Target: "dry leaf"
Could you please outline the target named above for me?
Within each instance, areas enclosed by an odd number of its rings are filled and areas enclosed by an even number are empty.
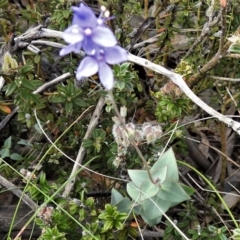
[[[220,4],[222,8],[225,8],[227,4],[227,0],[220,0]]]
[[[1,110],[5,113],[10,114],[11,112],[11,108],[7,107],[9,106],[0,105],[0,110]]]
[[[232,191],[230,192],[223,197],[224,200],[229,209],[230,209],[236,206],[237,202],[238,203],[240,199],[240,194],[235,191]],[[222,203],[221,207],[224,209],[226,208],[224,207]]]

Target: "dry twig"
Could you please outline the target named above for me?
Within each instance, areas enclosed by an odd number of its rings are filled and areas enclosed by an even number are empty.
[[[76,178],[76,174],[78,170],[82,163],[83,158],[85,154],[85,149],[83,146],[83,144],[82,143],[80,148],[75,162],[71,173],[69,177],[70,180],[66,186],[64,191],[63,196],[64,198],[68,197],[74,185]],[[87,131],[83,139],[88,139],[90,136],[93,130],[96,126],[98,122],[102,109],[105,103],[105,98],[103,97],[101,97],[98,102],[96,106],[95,110],[92,115]]]
[[[16,186],[2,176],[0,174],[0,184],[6,188],[14,194],[23,200],[34,212],[38,209],[38,205],[24,193]]]

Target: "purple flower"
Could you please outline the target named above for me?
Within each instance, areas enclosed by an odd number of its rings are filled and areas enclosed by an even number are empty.
[[[99,78],[105,89],[109,90],[113,88],[114,84],[114,78],[112,70],[108,64],[118,64],[127,61],[128,56],[127,55],[127,51],[122,48],[118,46],[114,46],[112,47],[97,47],[92,51],[92,55],[90,56],[85,57],[81,62],[77,70],[76,79],[80,80],[84,77],[88,77],[93,75],[97,73],[98,71],[99,75]]]
[[[105,24],[107,18],[102,18],[102,13],[98,19],[90,8],[81,3],[79,7],[72,7],[73,13],[73,17],[72,24],[69,28],[64,31],[63,36],[64,39],[69,45],[63,48],[60,53],[61,56],[65,55],[71,52],[78,53],[81,48],[88,54],[94,50],[96,45],[104,47],[110,47],[115,46],[117,42],[116,38],[109,28]]]
[[[84,77],[88,77],[95,74],[99,71],[99,78],[104,87],[108,90],[112,89],[114,85],[114,78],[113,73],[111,67],[107,64],[117,64],[128,60],[127,51],[118,46],[116,46],[117,42],[116,38],[110,29],[105,25],[106,21],[110,20],[109,13],[105,8],[101,8],[102,11],[98,19],[92,10],[83,4],[80,4],[80,7],[72,7],[73,13],[73,17],[72,24],[69,28],[64,31],[63,36],[64,39],[69,45],[61,50],[60,55],[62,56],[72,52],[78,53],[82,48],[88,56],[83,59],[78,68],[76,77],[79,81]]]

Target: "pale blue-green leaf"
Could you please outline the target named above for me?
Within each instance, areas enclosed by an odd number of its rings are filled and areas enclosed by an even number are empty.
[[[157,196],[155,196],[151,198],[151,200],[149,199],[142,202],[143,209],[145,213],[145,217],[146,216],[150,219],[152,219],[157,218],[161,216],[170,208],[171,204],[171,202],[167,201],[165,201]]]
[[[140,190],[139,188],[135,186],[133,182],[131,182],[127,184],[127,191],[129,195],[135,202],[139,203],[140,201]]]
[[[145,181],[146,179],[150,179],[149,178],[148,174],[146,170],[128,170],[128,172],[129,176],[135,185],[140,188],[144,180]]]
[[[178,183],[170,180],[166,180],[162,185],[161,189],[159,190],[158,197],[166,201],[167,201],[175,203],[180,203],[186,200],[189,200],[190,198],[189,196]]]
[[[165,180],[167,175],[168,167],[169,166],[164,166],[164,167],[157,169],[159,170],[154,170],[154,172],[151,168],[150,173],[151,175],[153,180],[156,184],[159,183],[163,183]]]
[[[156,184],[152,183],[150,179],[147,179],[142,183],[141,188],[140,197],[140,201],[142,201],[146,199],[150,198],[154,196],[159,192],[160,188],[158,184]]]
[[[113,205],[113,206],[119,203],[123,198],[123,197],[116,189],[112,188],[111,195],[111,205]]]
[[[140,214],[142,207],[142,206],[136,203],[132,202],[133,205],[134,203],[133,211],[136,213],[134,214],[140,215]]]
[[[132,210],[132,201],[129,201],[131,200],[127,197],[126,197],[123,199],[116,205],[119,212],[128,213]]]
[[[151,216],[149,219],[149,216],[146,211],[143,210],[143,208],[141,208],[140,214],[143,219],[149,226],[153,226],[157,224],[161,221],[162,215],[159,215],[159,216],[155,218],[151,218]]]
[[[159,169],[167,166],[168,167],[167,171],[167,175],[166,178],[169,179],[176,181],[179,181],[179,178],[177,165],[175,156],[173,151],[171,147],[170,149],[165,152],[156,162],[151,169],[153,172],[158,170]]]

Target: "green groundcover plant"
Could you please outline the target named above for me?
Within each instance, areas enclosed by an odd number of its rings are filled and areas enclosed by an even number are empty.
[[[18,107],[18,121],[11,125],[8,133],[4,135],[0,152],[0,173],[6,176],[20,176],[24,179],[19,185],[24,188],[20,199],[24,198],[26,193],[37,205],[32,217],[27,221],[26,226],[32,222],[41,229],[39,240],[62,239],[81,239],[85,240],[98,239],[131,239],[142,238],[143,229],[151,230],[164,226],[163,239],[214,239],[219,240],[240,239],[239,228],[234,216],[225,204],[228,214],[235,226],[232,232],[223,224],[192,227],[193,223],[198,222],[198,210],[190,200],[196,190],[180,182],[177,161],[173,149],[179,149],[184,153],[186,147],[181,139],[184,129],[173,129],[173,122],[194,109],[189,100],[174,93],[174,88],[169,91],[169,95],[165,94],[167,87],[153,93],[149,86],[144,85],[137,70],[128,61],[127,43],[131,45],[134,41],[129,40],[130,29],[126,25],[131,15],[141,12],[140,1],[103,1],[103,4],[113,9],[115,16],[111,16],[106,7],[102,6],[98,15],[83,1],[40,1],[37,8],[32,0],[26,8],[25,1],[18,1],[18,5],[9,4],[6,0],[0,2],[0,19],[2,36],[8,41],[8,32],[13,31],[11,24],[18,17],[26,21],[26,26],[42,22],[47,26],[48,22],[48,8],[54,10],[50,22],[49,28],[58,30],[67,46],[60,45],[61,49],[57,54],[53,49],[54,44],[42,49],[41,55],[25,51],[20,60],[7,51],[1,60],[1,74],[7,82],[0,100],[0,109],[5,113],[11,112],[8,100]],[[191,17],[190,8],[198,12],[198,16],[205,12],[204,18],[211,18],[216,15],[214,11],[209,15],[210,7],[219,9],[219,3],[207,2],[208,8],[200,8],[201,2],[173,1],[174,5],[166,11],[168,30],[158,38],[159,49],[167,48],[170,52],[173,48],[168,38],[173,34],[177,24],[192,27],[192,24],[202,25],[204,21],[189,21],[186,17]],[[180,63],[175,71],[188,80],[195,69],[206,63],[206,59],[195,53]],[[97,174],[93,170],[99,170],[104,174],[113,175],[113,179],[124,184],[114,188],[115,182],[108,180],[101,194],[107,194],[100,202],[92,190],[100,189],[99,182],[93,186]],[[59,72],[71,74],[66,83],[59,84],[55,87],[49,86],[43,95],[36,90]],[[86,161],[72,175],[69,171],[70,166],[66,159],[70,159],[77,155],[77,151],[86,156]],[[87,136],[92,106],[98,102],[104,97],[105,109],[99,107],[94,116],[98,122]],[[202,178],[224,204],[224,200],[209,180],[194,168],[188,166]],[[126,122],[127,115],[140,114],[133,105],[144,106],[143,117]],[[228,52],[239,53],[239,35],[229,39],[233,42]],[[167,151],[165,145],[168,134],[162,135],[166,128],[172,132]],[[167,214],[177,206],[181,208],[181,212],[174,214],[172,218]],[[13,239],[11,233],[15,223],[14,216],[6,239]],[[95,175],[84,175],[86,164]],[[150,112],[154,112],[158,122],[150,123],[151,116]],[[113,21],[123,28],[122,32],[111,25]],[[63,189],[72,184],[71,191],[67,195]],[[169,24],[175,17],[179,20],[176,24]],[[202,85],[206,89],[210,83],[206,80]],[[22,228],[15,239],[21,239]],[[221,94],[223,86],[215,86]],[[229,16],[229,21],[238,22],[237,17],[232,20]],[[161,11],[161,5],[157,5],[157,12]],[[157,54],[153,60],[159,62]],[[193,62],[198,62],[199,66],[193,66]],[[127,16],[122,17],[124,8]],[[118,105],[125,106],[118,111]],[[44,135],[48,137],[48,143],[44,139]],[[128,40],[121,45],[123,38]],[[163,129],[159,122],[165,123]],[[179,223],[173,220],[178,217]],[[201,49],[202,55],[207,54]],[[11,135],[11,131],[18,133]],[[40,14],[45,12],[47,16]],[[163,65],[166,57],[163,57]]]

